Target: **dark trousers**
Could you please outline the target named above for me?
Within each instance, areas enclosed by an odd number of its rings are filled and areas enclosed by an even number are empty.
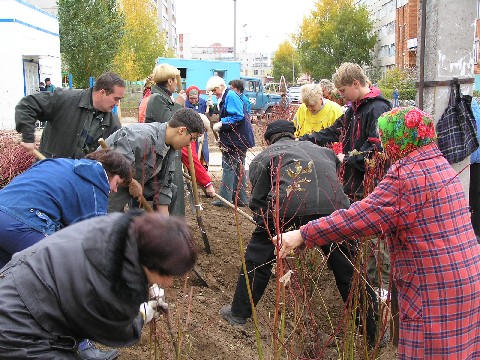
[[[23,250],[35,244],[45,237],[44,234],[28,226],[0,210],[0,268],[7,264],[15,253]]]
[[[471,213],[471,220],[474,231],[478,241],[480,244],[480,163],[474,163],[470,165],[470,173],[469,196],[469,202]]]
[[[268,233],[264,224],[257,224],[246,249],[245,256],[246,265],[254,304],[257,305],[267,287],[271,275],[271,271],[275,258],[274,251],[275,247],[268,236]],[[320,247],[324,253],[328,258],[328,264],[332,269],[338,289],[344,302],[346,302],[349,296],[352,278],[354,273],[354,268],[348,257],[352,250],[347,244],[333,244]],[[235,294],[232,301],[231,308],[232,314],[239,317],[248,318],[252,315],[252,311],[245,279],[242,269],[237,282]],[[366,286],[368,295],[370,299],[367,303],[366,329],[367,335],[370,341],[374,341],[376,337],[378,304],[376,295],[370,286]],[[318,219],[322,215],[311,215],[300,217],[294,217],[283,221],[290,227],[296,229],[314,219]],[[273,226],[275,222],[271,221],[269,224],[271,234],[275,234]],[[360,304],[364,304],[364,296],[360,296]],[[286,228],[281,231],[290,230]]]

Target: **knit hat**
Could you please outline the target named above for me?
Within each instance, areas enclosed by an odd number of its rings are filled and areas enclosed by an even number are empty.
[[[435,141],[436,137],[434,127],[434,120],[430,115],[415,107],[402,107],[395,108],[390,111],[383,114],[378,118],[378,128],[381,141],[385,151],[392,161],[402,158],[415,149],[423,146]]]
[[[198,95],[200,91],[199,88],[193,85],[188,88],[187,88],[186,92],[187,98],[190,94],[194,95]]]
[[[269,124],[268,125],[264,134],[264,138],[265,140],[269,140],[274,134],[281,133],[289,133],[294,134],[295,130],[295,126],[294,126],[293,122],[284,119],[280,119],[274,121]]]

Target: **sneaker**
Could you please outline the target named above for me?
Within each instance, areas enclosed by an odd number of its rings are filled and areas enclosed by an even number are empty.
[[[239,317],[232,314],[231,309],[231,305],[226,305],[221,308],[219,312],[225,320],[226,320],[232,325],[245,325],[247,320],[246,318]]]
[[[110,350],[101,350],[97,348],[94,343],[87,339],[81,342],[78,352],[80,359],[85,360],[111,360],[116,359],[119,355],[119,351],[114,349]]]

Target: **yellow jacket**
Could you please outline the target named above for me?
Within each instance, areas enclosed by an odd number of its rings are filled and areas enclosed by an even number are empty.
[[[295,136],[298,137],[315,132],[319,131],[332,125],[336,119],[343,115],[343,110],[341,106],[334,102],[326,99],[322,99],[324,104],[321,110],[317,114],[313,115],[307,108],[305,104],[301,104],[297,111],[293,121],[296,129]]]

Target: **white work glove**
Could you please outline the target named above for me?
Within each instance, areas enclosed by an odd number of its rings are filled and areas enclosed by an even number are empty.
[[[149,289],[149,298],[150,300],[154,300],[157,302],[157,306],[164,312],[168,310],[168,305],[165,301],[165,294],[164,289],[160,288],[157,284],[153,284]]]
[[[214,124],[212,129],[214,130],[212,131],[219,132],[222,126],[222,122],[220,121]]]
[[[160,316],[160,312],[157,311],[158,307],[158,302],[155,300],[150,300],[152,301],[145,302],[141,304],[139,310],[142,315],[144,321],[144,325],[145,325],[150,322],[153,318],[157,318]]]
[[[206,101],[206,105],[210,107],[213,106],[213,101],[214,100],[210,99]]]
[[[342,164],[343,161],[345,156],[345,155],[344,153],[341,153],[337,154],[337,156]]]

